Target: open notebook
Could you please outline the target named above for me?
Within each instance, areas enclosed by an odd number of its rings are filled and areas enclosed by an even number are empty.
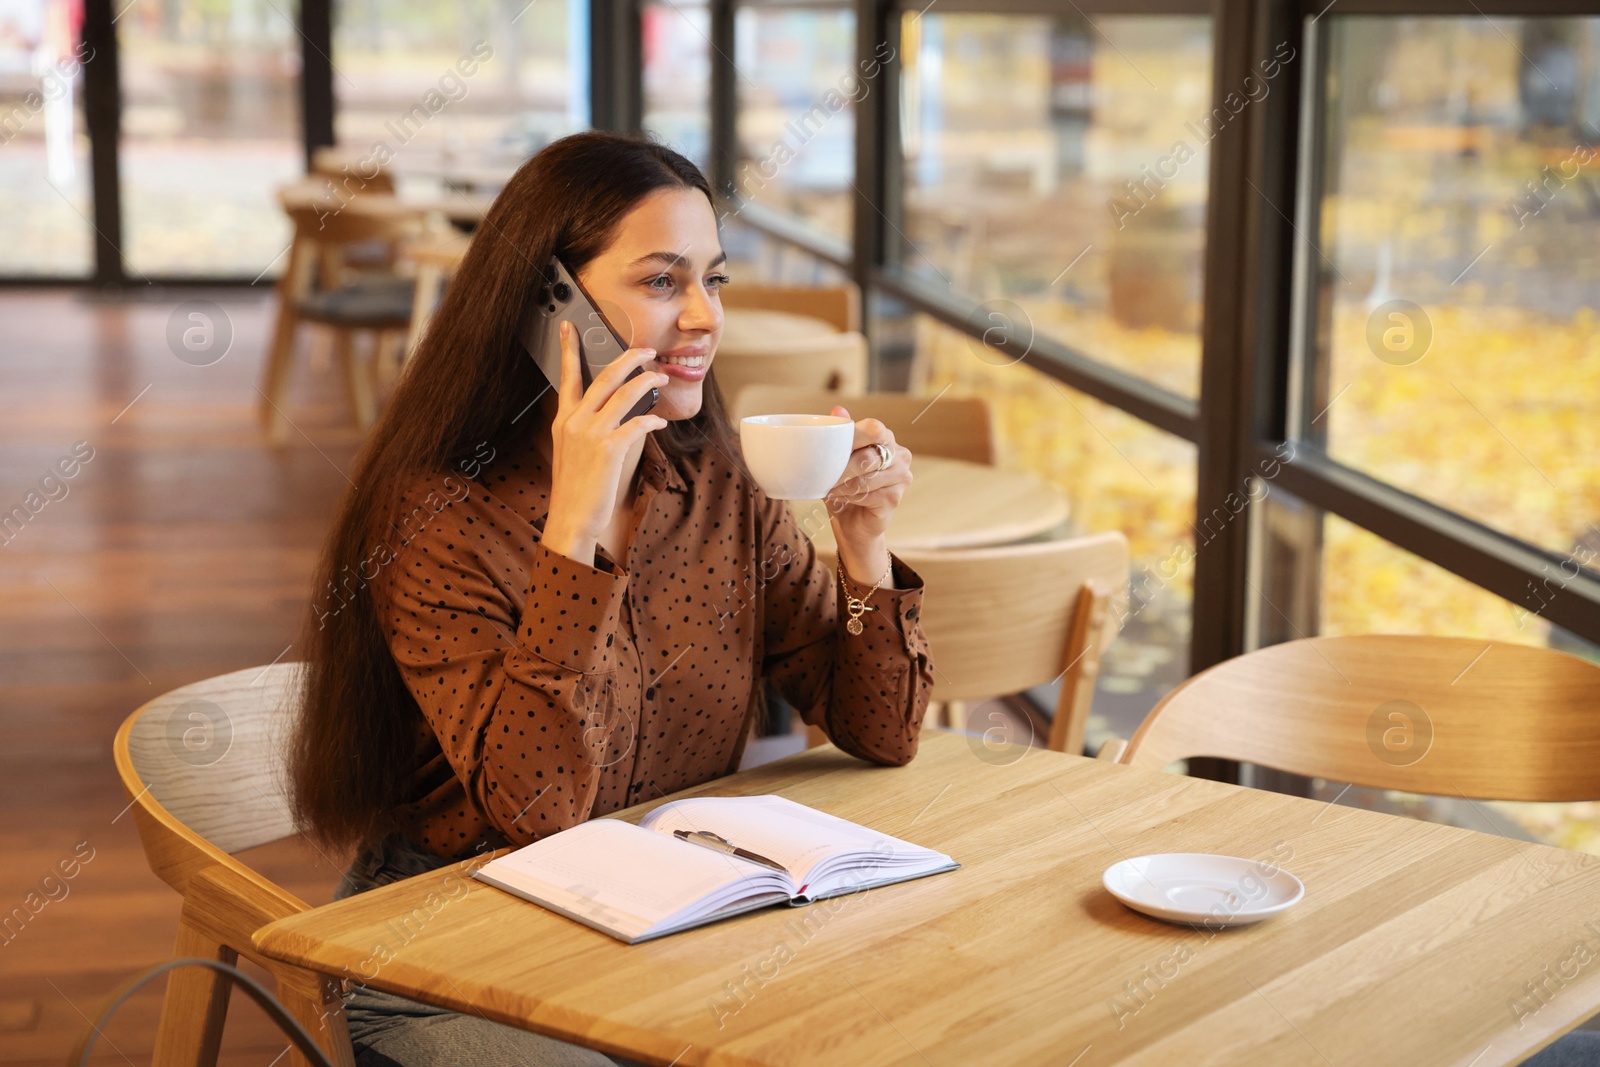
[[[795,905],[959,868],[951,857],[774,795],[744,797],[704,797],[670,802],[648,812],[637,825],[610,818],[592,819],[491,861],[473,873],[477,878],[624,941],[635,943],[781,902]],[[781,870],[674,836],[674,831],[711,831],[744,850],[781,865]]]

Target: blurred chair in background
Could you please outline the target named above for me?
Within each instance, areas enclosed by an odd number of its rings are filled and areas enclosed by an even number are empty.
[[[775,311],[818,319],[829,323],[836,332],[853,332],[861,330],[861,301],[859,289],[852,283],[836,286],[787,286],[736,281],[721,291],[721,301],[724,311],[754,309]]]
[[[901,553],[902,558],[922,576],[925,584],[921,622],[931,648],[936,674],[933,699],[944,708],[930,708],[930,724],[970,729],[962,713],[964,701],[1016,693],[1060,679],[1061,687],[1047,743],[1050,750],[1080,753],[1102,655],[1117,634],[1118,605],[1126,602],[1130,566],[1127,539],[1118,531],[1073,538],[984,548]]]
[[[964,702],[1013,694],[1058,680],[1061,687],[1046,743],[1051,750],[1081,753],[1101,657],[1118,633],[1117,618],[1127,599],[1130,568],[1128,543],[1119,531],[1073,538],[971,549],[896,552],[926,583],[920,620],[932,653],[936,681],[924,725],[973,730],[964,720]],[[818,729],[806,728],[812,746],[826,740]]]
[[[868,350],[866,338],[858,332],[830,333],[794,340],[775,340],[760,347],[739,349],[720,344],[713,363],[715,379],[726,407],[731,411],[743,390],[755,385],[800,388],[844,394],[858,394],[865,390],[868,373]]]
[[[278,284],[278,317],[264,373],[260,415],[269,440],[283,440],[287,418],[284,411],[289,373],[293,362],[297,328],[303,321],[328,328],[334,335],[334,357],[345,379],[351,415],[358,426],[368,428],[375,419],[374,365],[389,355],[396,360],[411,323],[415,281],[386,271],[360,272],[346,262],[344,253],[350,246],[379,244],[391,249],[423,232],[425,215],[420,210],[404,208],[390,198],[371,197],[371,210],[364,201],[290,200],[284,206],[295,228],[289,263]],[[372,361],[362,361],[354,343],[358,333],[373,335]]]

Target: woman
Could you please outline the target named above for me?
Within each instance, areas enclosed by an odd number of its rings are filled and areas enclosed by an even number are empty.
[[[857,422],[851,464],[826,503],[839,548],[840,574],[821,564],[785,502],[770,500],[749,478],[713,382],[724,258],[707,181],[687,159],[647,140],[591,131],[557,141],[526,162],[496,201],[362,457],[319,568],[303,706],[291,756],[292,793],[300,824],[329,844],[362,846],[338,893],[341,897],[509,844],[521,845],[600,815],[734,772],[766,681],[845,752],[879,764],[903,764],[913,757],[933,677],[920,623],[921,578],[887,551],[883,534],[910,479],[911,454],[876,420]],[[599,1052],[356,986],[345,1006],[360,1063],[612,1064]],[[575,338],[563,334],[559,386],[551,389],[517,338],[517,327],[551,257],[559,256],[633,347],[583,387]],[[653,387],[661,397],[649,414],[622,418]],[[860,633],[845,627],[866,601]]]

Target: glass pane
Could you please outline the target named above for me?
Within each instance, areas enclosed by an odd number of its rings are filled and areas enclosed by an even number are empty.
[[[744,282],[801,286],[831,286],[849,283],[849,276],[831,263],[784,241],[775,239],[730,215],[721,222],[720,231],[722,245],[728,256],[727,271],[733,288]]]
[[[1593,303],[1600,288],[1600,212],[1595,207],[1596,133],[1600,125],[1600,19],[1471,18],[1332,18],[1330,31],[1320,251],[1307,255],[1320,281],[1319,314],[1307,387],[1305,431],[1340,461],[1597,570],[1600,542],[1600,334]]]
[[[0,175],[6,195],[0,201],[0,227],[8,237],[0,246],[0,276],[85,276],[92,271],[93,250],[92,210],[87,137],[81,106],[83,64],[94,60],[93,53],[79,43],[80,17],[66,0],[15,0],[0,7]]]
[[[705,4],[681,3],[645,3],[641,15],[644,111],[643,126],[705,170],[709,169],[710,134],[710,18]]]
[[[520,162],[551,141],[589,126],[588,4],[566,0],[411,0],[398,4],[347,1],[335,5],[334,48],[334,90],[338,103],[336,130],[339,146],[391,167],[405,192],[434,192],[449,187],[495,192]]]
[[[1260,613],[1278,619],[1298,619],[1296,632],[1276,634],[1268,641],[1303,636],[1372,633],[1424,633],[1456,635],[1555,649],[1600,662],[1600,648],[1497,596],[1338,517],[1316,511],[1274,487],[1267,496],[1265,521],[1274,539],[1299,540],[1300,553],[1285,543],[1264,575]],[[1542,804],[1477,801],[1353,787],[1313,778],[1313,795],[1325,800],[1461,826],[1470,829],[1600,853],[1600,803]]]
[[[852,225],[854,106],[871,88],[882,67],[856,71],[853,12],[847,10],[741,7],[736,14],[737,160],[734,181],[735,203],[753,202],[800,219],[821,232],[848,242]]]
[[[222,7],[199,0],[142,0],[118,10],[122,102],[120,171],[125,264],[131,274],[256,277],[278,258],[289,241],[289,227],[274,197],[276,187],[303,172],[299,94],[300,44],[290,8],[270,0],[238,0]]]
[[[927,316],[917,316],[915,357],[926,370],[918,391],[933,397],[948,387],[956,395],[980,396],[989,401],[998,439],[1000,466],[1032,472],[1057,484],[1069,496],[1072,525],[1081,533],[1120,529],[1130,540],[1132,587],[1128,610],[1115,642],[1105,650],[1087,734],[1088,749],[1093,752],[1111,733],[1127,739],[1158,699],[1187,676],[1193,582],[1195,489],[1197,453],[1194,446],[1034,371]]]
[[[1212,60],[1210,20],[1196,17],[1026,16],[932,13],[906,15],[901,23],[905,69],[900,108],[904,162],[904,243],[894,252],[905,267],[977,300],[1015,302],[1039,331],[1182,395],[1199,395],[1201,288],[1209,145],[1237,112],[1209,111]],[[1239,100],[1240,108],[1264,97],[1288,67],[1275,63]]]

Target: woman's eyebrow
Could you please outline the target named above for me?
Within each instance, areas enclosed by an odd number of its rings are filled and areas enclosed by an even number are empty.
[[[687,260],[680,254],[663,251],[656,251],[640,257],[628,265],[630,269],[653,263],[658,263],[664,268],[668,268],[688,264]],[[707,265],[707,269],[714,268],[727,260],[727,253],[723,250]]]

